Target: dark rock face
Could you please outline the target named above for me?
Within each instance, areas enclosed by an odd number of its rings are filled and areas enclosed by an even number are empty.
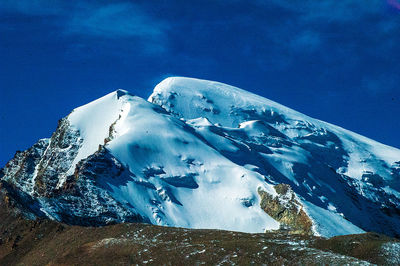
[[[98,152],[79,162],[76,167],[74,175],[70,175],[62,187],[56,191],[55,195],[46,201],[49,211],[57,220],[65,222],[69,224],[86,225],[102,225],[123,222],[145,222],[147,221],[135,212],[133,206],[125,206],[114,199],[109,192],[111,188],[107,180],[117,179],[122,176],[128,176],[132,174],[120,164],[106,149],[102,148]]]
[[[1,211],[5,211],[13,216],[18,216],[33,220],[40,217],[46,217],[46,214],[41,211],[39,202],[28,194],[20,190],[14,186],[4,181],[0,180],[0,204],[4,209]],[[0,225],[5,222],[3,220]]]

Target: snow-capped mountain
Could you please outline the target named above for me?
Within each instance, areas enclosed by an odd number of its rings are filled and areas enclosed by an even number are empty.
[[[249,232],[283,229],[292,232],[329,236],[374,231],[400,237],[400,150],[379,143],[339,127],[314,119],[264,98],[222,83],[174,76],[159,83],[147,101],[122,90],[118,90],[88,104],[75,109],[70,115],[60,120],[57,129],[50,139],[41,139],[28,150],[16,154],[0,173],[1,184],[26,210],[27,215],[46,217],[71,224],[94,225],[123,222],[145,222],[161,225],[194,228],[210,228]]]

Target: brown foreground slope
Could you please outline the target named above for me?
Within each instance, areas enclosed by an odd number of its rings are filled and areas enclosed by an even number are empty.
[[[381,235],[371,233],[367,234],[344,236],[326,239],[311,236],[291,235],[284,232],[274,232],[262,234],[250,234],[235,232],[215,230],[195,230],[157,226],[142,224],[120,224],[101,227],[89,227],[71,226],[44,219],[30,220],[23,217],[20,206],[2,190],[0,194],[0,265],[92,265],[167,264],[171,265],[214,264],[238,264],[242,265],[267,263],[271,265],[292,264],[305,264],[309,265],[330,264],[366,264],[370,263],[383,264],[399,264],[400,245],[398,241]]]

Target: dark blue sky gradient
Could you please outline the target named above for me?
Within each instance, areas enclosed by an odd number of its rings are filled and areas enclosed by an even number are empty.
[[[147,99],[155,85],[165,77],[173,75],[203,78],[231,84],[266,97],[311,116],[346,128],[389,145],[400,147],[400,14],[395,0],[306,0],[232,1],[78,1],[2,0],[0,7],[0,167],[12,158],[16,150],[25,150],[40,138],[49,137],[56,127],[57,120],[65,116],[74,108],[119,88],[125,89]]]

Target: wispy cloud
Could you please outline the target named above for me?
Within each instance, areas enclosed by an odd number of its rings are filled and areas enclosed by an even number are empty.
[[[88,5],[84,6],[80,6],[78,10],[72,15],[66,26],[66,32],[69,34],[76,34],[89,35],[110,38],[133,37],[143,37],[151,39],[164,38],[165,36],[165,32],[168,28],[168,24],[151,17],[140,7],[131,3],[119,3],[115,4],[110,4],[102,6],[94,6]]]
[[[66,4],[60,1],[56,0],[52,1],[36,0],[17,0],[19,1],[11,0],[2,0],[0,7],[0,12],[11,12],[34,16],[53,15],[59,14],[66,5]]]
[[[318,33],[313,31],[307,30],[306,30],[294,36],[290,43],[290,47],[295,50],[298,51],[302,52],[307,51],[311,52],[318,48],[321,44],[321,39]]]
[[[24,15],[35,16],[51,16],[57,18],[53,21],[60,29],[59,33],[67,37],[78,36],[89,38],[96,38],[117,40],[120,39],[129,39],[132,41],[136,41],[136,45],[141,44],[145,52],[159,52],[165,50],[167,43],[167,33],[170,24],[151,15],[144,9],[140,6],[131,2],[99,2],[83,1],[79,2],[31,0],[4,0],[0,6],[0,12],[16,13]]]
[[[385,6],[384,0],[339,0],[341,1],[333,0],[296,0],[290,1],[272,0],[272,3],[281,7],[300,14],[302,19],[307,21],[318,20],[322,20],[334,22],[344,22],[357,20],[367,15],[376,14],[382,11]],[[267,1],[260,0],[259,3],[263,4]],[[387,0],[391,2],[396,0]]]
[[[362,82],[363,88],[365,92],[373,96],[376,96],[380,94],[392,91],[398,89],[398,77],[394,75],[389,73],[390,74],[382,74],[377,76],[377,75],[364,78]]]

